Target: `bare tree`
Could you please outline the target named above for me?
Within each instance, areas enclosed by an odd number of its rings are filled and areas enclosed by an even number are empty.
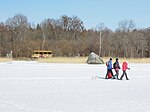
[[[13,45],[12,47],[14,56],[16,57],[18,56],[22,57],[23,51],[23,42],[27,36],[26,33],[27,35],[27,30],[29,26],[27,19],[27,17],[21,14],[19,14],[15,15],[13,18],[9,18],[6,22],[6,24],[9,28],[10,29],[13,31],[13,36],[14,34],[13,39]],[[14,50],[14,48],[16,48],[17,46],[17,50]]]
[[[71,24],[72,18],[67,16],[68,15],[63,15],[61,18],[62,28],[65,30],[69,31],[71,28]]]
[[[122,20],[124,21],[120,21],[118,25],[119,28],[118,29],[123,32],[129,32],[133,31],[133,30],[135,27],[136,26],[133,20]]]
[[[124,20],[120,22],[119,21],[118,28],[119,26],[118,30],[122,32],[121,35],[121,36],[123,39],[123,47],[124,49],[123,52],[125,58],[127,55],[127,45],[129,40],[128,36],[130,32],[132,32],[135,27],[135,24],[133,20]]]
[[[102,43],[103,39],[102,40],[103,36],[102,38],[102,33],[104,29],[105,28],[104,23],[99,23],[101,24],[97,25],[96,29],[97,27],[99,34],[98,39],[99,37],[99,56],[101,56],[101,53],[102,49],[101,51],[102,47]]]

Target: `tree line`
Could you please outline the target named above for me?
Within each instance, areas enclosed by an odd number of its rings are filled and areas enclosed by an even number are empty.
[[[14,58],[25,57],[31,57],[34,50],[51,50],[54,52],[54,56],[88,56],[90,52],[94,52],[98,54],[102,57],[109,57],[107,56],[116,57],[128,57],[137,58],[150,57],[150,28],[141,29],[137,29],[135,24],[133,20],[123,20],[118,23],[118,28],[114,31],[106,27],[101,23],[94,28],[86,29],[82,20],[76,16],[70,17],[66,15],[61,16],[59,19],[52,19],[50,18],[46,19],[40,23],[33,25],[29,23],[27,17],[21,14],[16,14],[14,17],[10,18],[5,22],[0,22],[0,57],[4,57],[11,52]]]

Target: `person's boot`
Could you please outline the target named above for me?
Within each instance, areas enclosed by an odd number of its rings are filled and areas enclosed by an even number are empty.
[[[117,76],[117,80],[119,80],[118,75],[115,76]]]
[[[113,79],[116,79],[114,74],[113,76],[112,74]]]
[[[119,80],[122,80],[123,77],[121,76]]]
[[[124,73],[120,78],[121,81],[122,79],[124,75]]]

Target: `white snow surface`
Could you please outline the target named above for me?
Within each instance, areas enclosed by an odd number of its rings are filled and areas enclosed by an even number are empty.
[[[9,62],[0,63],[0,112],[150,112],[150,64],[135,64],[129,63],[130,70],[126,71],[130,80],[122,80],[104,79],[106,72],[106,66],[98,64],[99,65],[79,64],[67,64],[45,63],[40,63],[33,61],[15,61]],[[120,69],[120,77],[122,73]],[[98,76],[98,78],[94,78]]]

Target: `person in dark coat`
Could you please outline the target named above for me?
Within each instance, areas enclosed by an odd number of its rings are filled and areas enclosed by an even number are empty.
[[[120,79],[121,81],[125,74],[126,77],[126,80],[130,80],[129,79],[127,75],[126,70],[129,69],[130,71],[130,68],[128,68],[128,63],[127,62],[123,62],[122,67],[123,74],[122,75]]]
[[[106,79],[108,79],[108,75],[110,72],[113,78],[114,76],[113,75],[112,68],[113,70],[112,65],[112,58],[110,58],[106,65],[107,67],[107,72],[105,78]]]
[[[116,61],[113,65],[114,71],[115,69],[117,79],[120,79],[118,78],[119,74],[120,65],[118,60],[120,59],[116,58]]]

